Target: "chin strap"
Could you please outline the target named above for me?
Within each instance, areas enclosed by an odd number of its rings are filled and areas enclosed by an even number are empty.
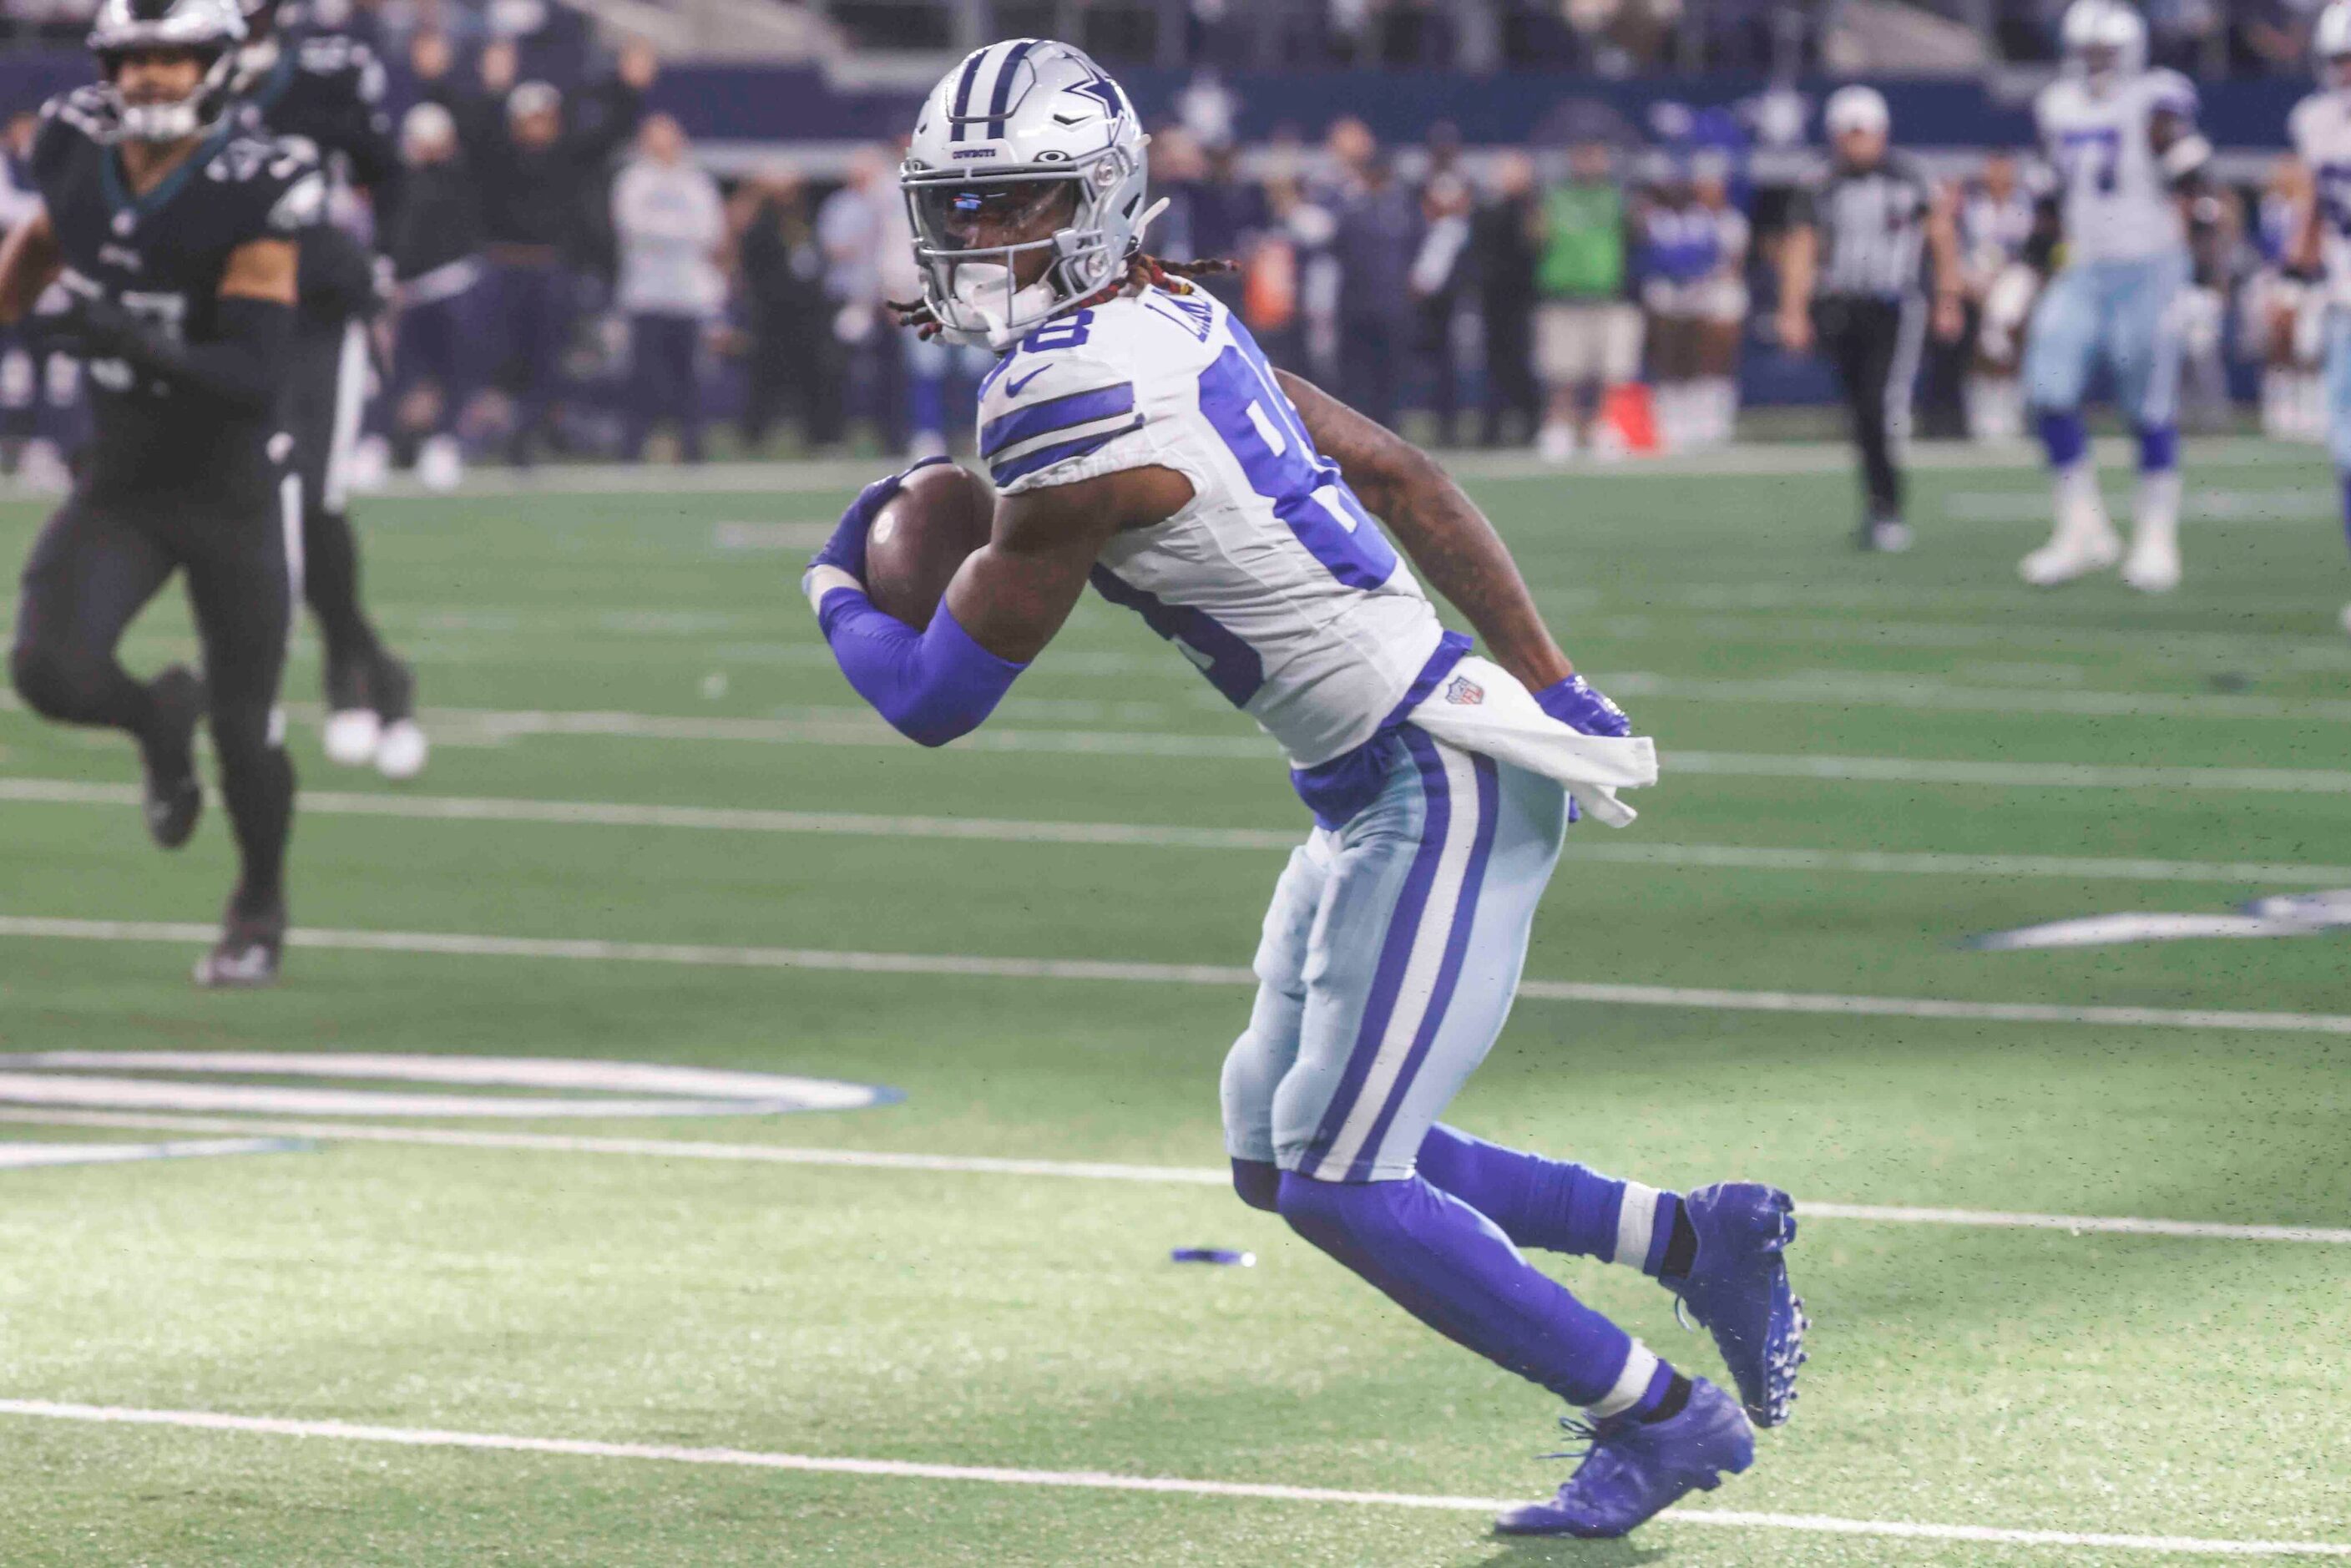
[[[1238,271],[1238,264],[1229,258],[1211,257],[1186,262],[1169,262],[1140,249],[1139,237],[1171,203],[1165,196],[1146,209],[1137,225],[1138,247],[1129,256],[1123,273],[1092,293],[1072,301],[1056,312],[1057,316],[1100,305],[1125,294],[1140,294],[1154,287],[1182,296],[1193,293],[1195,277]],[[960,338],[967,335],[951,332],[939,319],[927,299],[906,302],[884,301],[902,327],[914,330],[925,340],[943,334]],[[980,306],[972,306],[989,324],[983,340],[998,353],[1009,348],[1040,322],[1010,333],[1002,324],[1002,318]]]

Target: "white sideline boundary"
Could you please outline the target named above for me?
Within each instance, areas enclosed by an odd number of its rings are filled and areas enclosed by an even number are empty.
[[[1492,1514],[1510,1504],[1507,1500],[1405,1492],[1357,1491],[1275,1484],[1127,1475],[1100,1471],[1060,1471],[806,1455],[724,1448],[626,1443],[94,1405],[0,1398],[0,1414],[26,1418],[385,1445],[935,1481]],[[1974,1542],[2032,1547],[2090,1548],[2165,1554],[2351,1558],[2351,1543],[2241,1540],[2057,1531],[1681,1508],[1661,1516],[1658,1527],[1692,1526],[1871,1538]]]
[[[304,790],[298,807],[307,814],[581,826],[1205,850],[1286,852],[1303,841],[1301,831],[809,811],[777,810]],[[1620,842],[1595,832],[1573,842],[1568,861],[1726,870],[2237,883],[2273,886],[2351,887],[2351,867],[2119,858],[1839,851],[1764,847]],[[137,805],[141,792],[131,786],[53,779],[0,778],[0,802],[123,806]]]
[[[1225,1169],[630,1137],[522,1133],[137,1113],[0,1108],[0,1124],[135,1130],[262,1133],[294,1138],[505,1151],[632,1156],[689,1160],[1224,1187],[1231,1178]],[[1798,1212],[1804,1218],[2207,1239],[2351,1246],[2351,1228],[2175,1220],[2160,1218],[1851,1204],[1799,1198]]]
[[[287,933],[287,946],[308,949],[611,963],[653,963],[715,967],[1241,988],[1257,985],[1253,971],[1238,966],[892,953],[839,949],[702,945],[298,927]],[[2001,1002],[1562,981],[1528,980],[1520,986],[1520,998],[1730,1011],[2272,1033],[2282,1032],[2351,1036],[2351,1016],[2244,1010]],[[0,915],[0,938],[209,944],[218,934],[209,924]]]

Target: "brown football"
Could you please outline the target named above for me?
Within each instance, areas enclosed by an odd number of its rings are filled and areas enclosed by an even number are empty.
[[[918,630],[926,626],[961,563],[991,537],[995,494],[988,483],[957,465],[935,463],[915,472],[876,516],[868,535],[865,580],[869,599],[886,613]]]

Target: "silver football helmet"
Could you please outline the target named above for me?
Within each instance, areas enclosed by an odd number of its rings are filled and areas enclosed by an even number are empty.
[[[173,141],[209,129],[226,108],[235,53],[247,33],[237,0],[102,0],[86,44],[97,57],[105,91],[112,100],[122,137],[135,141]],[[138,50],[186,49],[204,62],[204,73],[194,92],[172,103],[131,103],[123,100],[115,83],[122,57]]]
[[[2061,24],[2065,66],[2096,85],[2139,75],[2147,67],[2147,30],[2143,17],[2126,0],[2074,0]]]
[[[1152,214],[1144,209],[1147,141],[1124,91],[1081,50],[1057,41],[1017,38],[977,50],[945,77],[925,102],[899,175],[912,224],[925,302],[943,329],[956,340],[1006,350],[1033,328],[1121,278]]]

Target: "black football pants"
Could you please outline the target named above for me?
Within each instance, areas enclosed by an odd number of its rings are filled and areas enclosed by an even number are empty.
[[[1852,434],[1860,453],[1870,519],[1899,519],[1903,507],[1903,480],[1895,462],[1892,426],[1897,400],[1909,398],[1908,373],[1915,373],[1917,324],[1906,318],[1906,304],[1899,299],[1828,296],[1813,303],[1813,320],[1820,350],[1836,370],[1850,416]]]
[[[294,441],[292,461],[300,483],[304,596],[316,618],[324,649],[324,672],[329,707],[347,707],[384,655],[381,645],[360,602],[358,546],[348,515],[347,480],[363,411],[368,373],[365,326],[355,320],[340,325],[300,323],[294,342],[285,413],[286,429]]]
[[[143,741],[155,719],[148,687],[125,671],[115,655],[123,631],[176,570],[183,571],[200,637],[209,695],[209,725],[243,870],[235,901],[240,909],[258,914],[281,899],[283,863],[291,821],[295,781],[274,711],[283,669],[294,586],[301,572],[298,531],[278,505],[192,507],[184,497],[92,500],[77,491],[51,518],[37,538],[24,573],[9,669],[16,689],[33,711],[59,722],[119,728]]]

